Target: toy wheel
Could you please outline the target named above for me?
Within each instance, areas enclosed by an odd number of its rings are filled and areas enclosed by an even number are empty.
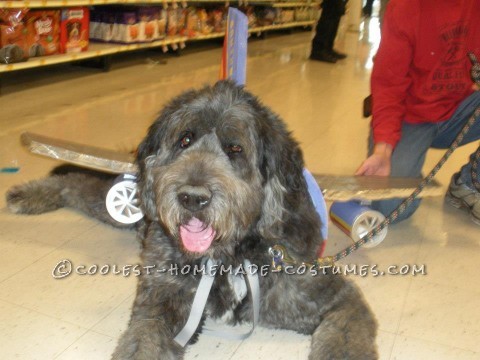
[[[353,239],[355,242],[359,240],[369,232],[379,225],[385,218],[382,214],[376,211],[367,211],[362,214],[357,221],[356,228],[357,229],[356,234],[353,234]],[[374,247],[381,243],[385,238],[387,234],[388,229],[385,227],[384,229],[370,240],[363,245],[364,247],[369,248]]]
[[[143,218],[143,214],[141,210],[138,206],[139,202],[137,190],[137,185],[134,181],[128,180],[124,180],[115,184],[109,191],[106,198],[106,207],[111,217],[117,221],[124,224],[132,224],[137,222]]]

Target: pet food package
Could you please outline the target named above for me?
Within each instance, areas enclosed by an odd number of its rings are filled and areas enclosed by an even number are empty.
[[[26,39],[30,57],[39,56],[58,54],[60,50],[60,10],[31,10],[26,15],[24,20],[26,29]]]
[[[208,22],[212,27],[212,31],[215,32],[224,32],[225,30],[226,18],[226,13],[223,9],[219,8],[211,11],[208,14],[209,19]]]
[[[117,13],[113,27],[113,41],[116,42],[128,44],[138,42],[140,41],[139,24],[137,21],[137,13],[134,11],[124,11]]]
[[[173,36],[177,35],[179,30],[178,23],[178,14],[177,10],[172,7],[171,7],[167,9],[167,35],[169,36]]]
[[[280,9],[265,7],[267,8],[261,8],[255,9],[257,20],[257,25],[260,26],[267,26],[275,24],[279,22],[280,14]]]
[[[19,24],[15,26],[5,25],[0,25],[0,63],[7,64],[16,63],[24,61],[28,59],[29,52],[27,43],[26,38],[26,29],[23,24]]]
[[[279,22],[282,23],[289,23],[294,21],[294,14],[295,14],[294,10],[281,10],[279,16]]]
[[[257,26],[257,16],[255,12],[255,8],[252,6],[247,6],[242,9],[242,10],[247,16],[248,22],[248,26],[249,28],[253,28]]]
[[[203,35],[207,35],[212,33],[213,31],[213,27],[210,22],[211,19],[208,14],[207,10],[203,8],[199,8],[198,10],[197,8],[198,28],[198,32]]]
[[[100,31],[100,40],[106,42],[114,41],[118,36],[118,28],[116,23],[117,19],[117,14],[110,9],[109,9],[104,12],[103,11],[102,20]]]
[[[102,40],[103,20],[103,16],[104,12],[96,9],[90,12],[89,34],[89,39],[91,40],[100,41]]]
[[[139,33],[138,40],[141,42],[151,42],[158,39],[158,29],[156,15],[158,11],[155,7],[140,7],[138,10],[138,27]]]
[[[63,53],[76,53],[88,50],[89,40],[89,9],[86,7],[63,9],[61,12],[60,35],[60,51]]]
[[[197,12],[197,9],[194,7],[189,7],[185,12],[185,26],[180,28],[180,35],[189,37],[191,38],[197,36],[199,30],[198,26],[199,24],[199,20]]]
[[[26,29],[23,22],[23,18],[28,11],[27,9],[0,9],[0,63],[8,64],[20,62],[24,61],[28,59],[28,46],[26,40]]]
[[[118,16],[117,12],[114,7],[105,6],[105,7],[92,8],[90,12],[89,37],[90,41],[107,42],[115,41],[113,40],[117,36],[115,32],[119,30],[116,27],[116,21]]]
[[[157,39],[164,39],[166,35],[167,31],[167,16],[168,18],[167,10],[163,8],[157,8],[156,16],[157,26]]]
[[[177,10],[178,14],[177,18],[178,24],[178,26],[179,34],[181,30],[185,29],[186,25],[187,17],[188,13],[188,9],[184,8],[178,8]]]
[[[0,8],[0,24],[4,25],[15,26],[16,26],[23,23],[23,19],[25,15],[28,11],[28,9],[10,9]]]

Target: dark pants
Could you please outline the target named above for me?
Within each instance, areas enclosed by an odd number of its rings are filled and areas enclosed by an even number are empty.
[[[333,49],[334,41],[336,37],[341,17],[341,15],[332,15],[324,10],[321,15],[316,27],[316,32],[315,36],[312,41],[312,55],[318,55],[324,52],[331,52]]]

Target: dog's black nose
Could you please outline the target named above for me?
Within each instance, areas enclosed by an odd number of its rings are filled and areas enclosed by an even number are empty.
[[[210,191],[204,187],[194,186],[182,186],[177,195],[178,200],[183,207],[188,210],[195,212],[203,209],[209,205],[211,200],[212,195]]]

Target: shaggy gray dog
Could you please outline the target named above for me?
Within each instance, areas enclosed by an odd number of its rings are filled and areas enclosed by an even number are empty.
[[[222,81],[213,86],[187,92],[176,98],[165,107],[139,147],[137,158],[141,204],[146,215],[140,231],[143,247],[141,256],[143,265],[166,269],[172,264],[198,266],[205,257],[221,260],[225,267],[241,265],[245,258],[258,266],[272,264],[268,249],[275,244],[283,245],[295,260],[312,262],[321,243],[320,222],[310,198],[302,172],[304,165],[300,149],[280,119],[248,92],[230,82]],[[270,272],[259,278],[261,291],[259,324],[266,327],[291,330],[312,336],[310,359],[377,359],[375,346],[376,322],[362,295],[352,283],[340,275],[322,274],[289,275],[284,272]],[[140,277],[129,326],[121,338],[112,359],[182,359],[185,351],[173,339],[186,323],[201,275],[180,275],[143,273]],[[8,207],[16,213],[39,213],[65,206],[77,208],[106,222],[113,223],[105,212],[104,195],[113,181],[110,176],[87,172],[58,173],[48,178],[11,189],[7,195]],[[253,313],[251,301],[236,298],[226,274],[216,276],[203,316],[219,318],[231,312],[230,323],[252,322]],[[202,331],[202,321],[195,334]]]

